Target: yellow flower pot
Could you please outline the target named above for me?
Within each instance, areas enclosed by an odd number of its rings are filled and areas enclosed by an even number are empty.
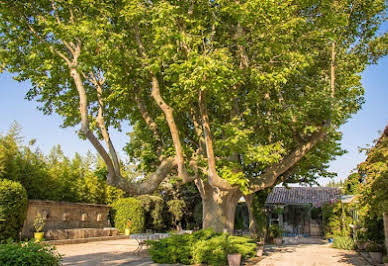
[[[39,242],[43,239],[44,235],[44,232],[35,232],[34,235],[35,242]]]
[[[126,228],[124,234],[127,236],[131,235],[130,234],[130,229]]]

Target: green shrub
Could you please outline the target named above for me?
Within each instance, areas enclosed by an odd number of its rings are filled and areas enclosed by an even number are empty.
[[[366,249],[366,251],[371,252],[381,252],[383,251],[383,247],[377,243],[373,241],[369,241],[367,244]]]
[[[0,265],[7,266],[12,266],[16,265],[21,266],[54,266],[59,265],[62,258],[62,256],[56,253],[54,247],[49,246],[36,243],[32,242],[18,243],[9,242],[5,244],[0,244]]]
[[[333,239],[333,245],[331,245],[335,248],[349,250],[354,250],[355,248],[355,244],[352,238],[345,236],[335,236]]]
[[[282,232],[283,233],[281,228],[277,225],[275,224],[273,224],[269,227],[268,232],[268,236],[267,236],[269,240],[273,240],[282,236]]]
[[[26,216],[27,208],[27,192],[21,184],[17,182],[5,179],[0,179],[0,242],[5,240],[9,238],[18,239],[18,235],[23,225]]]
[[[200,240],[196,242],[193,246],[193,264],[204,264],[217,266],[218,265],[227,265],[228,243],[228,235],[222,234],[223,235],[216,236],[208,240]]]
[[[144,211],[141,203],[138,199],[132,198],[121,198],[112,203],[112,207],[114,215],[114,222],[115,226],[120,232],[124,232],[128,221],[131,221],[131,233],[135,233],[142,232],[144,228]]]
[[[157,231],[161,231],[165,225],[163,217],[163,212],[165,205],[163,200],[161,197],[149,195],[142,195],[137,197],[137,198],[141,203],[144,211],[145,219],[145,228],[150,229]]]
[[[246,257],[246,258],[255,256],[256,254],[256,242],[252,239],[246,237],[236,236],[229,236],[228,241],[229,246],[228,247],[228,252],[229,254],[236,253],[242,254],[242,257]]]
[[[188,234],[178,235],[174,234],[167,238],[156,241],[148,241],[150,248],[148,251],[153,261],[159,263],[174,264],[178,263],[187,264],[191,264],[192,258],[192,237]]]
[[[231,236],[227,234],[222,234],[216,233],[210,229],[206,230],[201,230],[192,234],[175,235],[158,241],[147,241],[150,246],[149,253],[151,256],[153,261],[157,263],[167,263],[174,264],[178,263],[185,264],[197,264],[220,265],[226,265],[227,254],[236,253],[240,253],[243,258],[254,256],[256,252],[256,243],[251,239],[243,237]]]

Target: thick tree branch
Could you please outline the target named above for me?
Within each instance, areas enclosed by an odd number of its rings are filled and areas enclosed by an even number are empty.
[[[206,97],[205,91],[199,91],[199,99],[200,111],[202,118],[202,124],[204,132],[205,142],[206,146],[206,150],[208,161],[208,166],[209,184],[214,187],[224,190],[232,190],[236,188],[230,184],[230,183],[223,179],[217,174],[216,167],[214,152],[213,148],[213,144],[211,136],[210,124],[207,110]]]
[[[196,178],[189,175],[186,169],[184,164],[184,160],[183,151],[179,135],[179,132],[175,120],[173,116],[173,110],[163,99],[160,93],[160,88],[158,79],[154,73],[150,73],[152,81],[152,90],[151,95],[159,107],[163,112],[165,116],[167,123],[169,127],[175,150],[178,169],[178,176],[182,178],[183,182],[186,183],[194,180]],[[146,59],[147,57],[146,51],[141,39],[140,32],[136,24],[135,31],[135,38],[137,43],[140,56]]]
[[[331,97],[334,98],[335,96],[335,72],[336,68],[335,64],[336,56],[336,43],[334,42],[332,43],[331,52],[331,57],[330,74],[331,78],[330,83],[331,93]]]
[[[250,191],[253,192],[272,186],[276,181],[279,176],[286,173],[287,176],[290,169],[298,162],[319,142],[326,136],[326,130],[330,127],[331,121],[330,119],[324,123],[324,124],[319,130],[319,131],[312,135],[308,141],[299,142],[297,148],[285,157],[278,163],[268,168],[260,178],[259,183],[255,184],[250,187]],[[336,90],[335,86],[336,70],[335,64],[336,56],[336,45],[333,41],[331,48],[330,73],[330,81],[331,97],[334,98]]]
[[[161,149],[162,139],[156,123],[153,119],[149,113],[145,104],[141,98],[137,95],[136,94],[135,98],[137,105],[138,108],[141,114],[143,119],[148,127],[152,132],[155,138],[159,145],[157,149],[157,152],[159,156],[161,153]]]
[[[167,123],[169,127],[175,149],[178,168],[178,174],[183,180],[186,183],[194,180],[194,177],[191,177],[187,172],[184,164],[184,160],[183,151],[181,143],[177,126],[173,116],[173,109],[168,105],[166,103],[161,96],[159,84],[158,80],[156,76],[152,76],[152,90],[151,94],[157,104],[163,112],[166,118]]]
[[[275,183],[278,177],[284,173],[298,162],[319,142],[324,138],[326,134],[327,126],[323,126],[319,131],[312,135],[308,141],[300,145],[294,150],[282,159],[280,162],[273,165],[267,169],[265,171],[259,178],[259,182],[250,186],[250,192],[253,193],[255,192],[271,186]]]
[[[160,184],[166,177],[170,173],[172,169],[176,167],[176,159],[173,157],[169,157],[164,159],[154,173],[153,173],[143,181],[138,183],[135,183],[123,178],[121,178],[115,183],[113,185],[133,195],[149,194],[156,190]]]
[[[96,89],[97,93],[98,105],[99,105],[97,119],[96,118],[97,125],[103,137],[107,147],[108,147],[109,153],[113,162],[116,177],[117,176],[121,176],[120,169],[120,163],[115,149],[111,140],[110,135],[107,128],[105,124],[104,116],[103,112],[104,108],[104,104],[102,98],[102,86],[104,82],[104,80],[100,80],[95,76],[93,72],[91,72],[90,75],[90,80]]]

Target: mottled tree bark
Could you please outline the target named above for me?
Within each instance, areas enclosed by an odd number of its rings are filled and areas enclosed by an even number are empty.
[[[384,212],[383,214],[384,226],[385,242],[386,250],[388,255],[388,212]]]
[[[201,180],[196,180],[196,184],[201,194],[203,206],[203,229],[211,228],[216,232],[224,232],[233,233],[234,231],[235,212],[238,201],[242,194],[239,190],[221,190],[212,186],[208,183]]]

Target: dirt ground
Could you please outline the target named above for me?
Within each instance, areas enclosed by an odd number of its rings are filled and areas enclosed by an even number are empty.
[[[137,249],[137,244],[136,240],[122,239],[120,240],[99,241],[79,244],[57,245],[56,247],[59,253],[64,255],[63,265],[80,265],[87,266],[106,265],[147,266],[151,265],[155,266],[160,264],[152,263],[152,260],[148,257],[138,256],[133,252]]]
[[[259,266],[346,266],[350,265],[361,266],[370,266],[367,262],[355,252],[331,248],[328,244],[301,244],[299,245],[288,245],[277,247],[266,246],[264,253],[264,259],[257,263],[249,264]],[[92,242],[79,244],[59,245],[57,247],[58,252],[64,255],[63,265],[82,265],[86,266],[105,265],[150,266],[162,265],[153,263],[149,257],[137,256],[134,253],[137,247],[137,242],[134,240],[124,239],[116,240]]]
[[[260,266],[346,266],[350,265],[361,266],[369,266],[370,264],[355,252],[353,251],[342,250],[331,248],[329,244],[302,244],[298,245],[288,245],[280,247],[266,247],[264,251],[265,258],[255,265]]]

